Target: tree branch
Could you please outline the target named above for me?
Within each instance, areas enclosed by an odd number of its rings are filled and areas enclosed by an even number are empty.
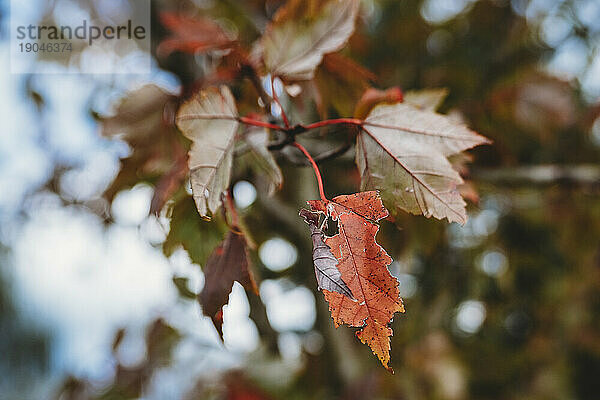
[[[474,179],[484,181],[517,186],[534,184],[539,185],[549,185],[557,183],[569,183],[583,185],[600,185],[600,166],[592,164],[570,165],[565,165],[545,164],[547,165],[524,166],[487,169],[472,169],[471,175]]]

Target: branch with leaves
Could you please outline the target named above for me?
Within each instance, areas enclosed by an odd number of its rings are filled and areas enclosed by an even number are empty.
[[[389,371],[391,322],[396,312],[404,312],[397,281],[387,269],[393,260],[376,241],[380,221],[404,212],[465,224],[467,216],[460,190],[463,180],[453,165],[453,158],[466,150],[491,142],[448,116],[435,112],[447,94],[442,89],[403,93],[398,87],[380,91],[370,87],[355,101],[353,114],[306,124],[293,123],[277,91],[279,83],[288,94],[300,88],[299,98],[314,93],[320,65],[328,66],[329,73],[345,74],[345,70],[358,71],[357,76],[372,79],[371,74],[353,61],[336,53],[344,47],[353,32],[359,12],[359,0],[309,2],[291,0],[279,9],[261,37],[249,51],[228,35],[215,22],[202,20],[195,21],[172,15],[163,15],[163,21],[174,35],[159,45],[159,54],[166,55],[172,52],[200,53],[217,49],[224,52],[223,65],[179,106],[172,120],[161,113],[155,121],[157,136],[180,145],[180,138],[169,133],[173,123],[190,142],[187,163],[187,170],[196,207],[201,218],[209,220],[225,209],[225,224],[229,226],[224,241],[205,259],[196,260],[205,266],[206,285],[198,297],[205,314],[212,318],[220,333],[223,306],[235,280],[256,292],[247,254],[249,241],[243,230],[229,193],[237,146],[243,143],[254,156],[256,167],[271,181],[270,192],[280,188],[284,178],[274,154],[287,147],[294,147],[303,153],[315,172],[320,199],[309,201],[310,210],[301,210],[300,215],[309,226],[314,248],[313,259],[318,288],[323,291],[336,327],[343,323],[358,328],[357,337],[369,346]],[[318,162],[340,156],[353,147],[360,180],[360,192],[327,198]],[[298,140],[300,136],[327,127],[337,127],[346,139],[341,146],[314,158]],[[153,210],[158,211],[184,184],[180,158],[165,175],[167,180],[153,202]],[[230,89],[241,79],[249,82],[254,89],[255,104],[262,104],[246,116],[239,115],[236,97]],[[112,119],[129,127],[145,121],[147,117],[131,118],[135,114],[143,115],[146,110],[130,100],[134,111],[127,109],[129,119]],[[337,222],[338,232],[330,238],[324,234],[324,225]],[[343,63],[344,68],[331,68],[335,62]]]

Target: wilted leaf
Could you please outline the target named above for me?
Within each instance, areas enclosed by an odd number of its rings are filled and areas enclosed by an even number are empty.
[[[324,291],[335,325],[338,326],[343,323],[363,328],[356,333],[358,338],[370,347],[386,369],[391,370],[389,366],[390,337],[393,333],[388,325],[396,312],[404,312],[403,302],[399,297],[398,281],[389,272],[387,267],[393,260],[375,240],[379,227],[376,222],[388,216],[388,212],[385,208],[377,192],[371,191],[339,196],[328,202],[322,200],[308,201],[313,210],[323,212],[337,222],[339,231],[335,236],[325,238],[325,242],[339,262],[338,266],[343,280],[351,290],[356,300],[351,299],[339,293]]]
[[[319,214],[317,213],[302,209],[299,214],[309,226],[311,233],[311,237],[313,244],[313,262],[319,290],[325,290],[338,293],[353,299],[355,298],[346,284],[342,279],[341,274],[337,267],[338,262],[328,246],[324,242],[325,236],[319,226]]]
[[[381,189],[384,201],[391,207],[393,216],[400,210],[440,219],[447,218],[449,222],[465,223],[467,218],[464,201],[456,187],[464,182],[452,166],[446,157],[490,141],[444,115],[418,109],[408,104],[400,103],[392,105],[378,105],[369,115],[357,140],[356,160],[361,176],[361,189]]]
[[[209,212],[214,213],[220,206],[222,192],[229,186],[233,155],[234,141],[238,125],[235,101],[230,91],[225,85],[219,89],[212,87],[201,91],[182,105],[177,112],[176,123],[185,136],[192,140],[188,163],[193,194],[198,211],[202,217],[207,217]]]
[[[204,268],[205,283],[202,291],[198,296],[198,301],[202,307],[203,313],[211,318],[220,335],[222,336],[222,307],[227,303],[234,281],[238,281],[243,286],[247,289],[251,290],[258,294],[258,290],[249,268],[246,239],[238,229],[234,228],[227,233],[227,234],[222,244],[217,247],[208,259]]]
[[[316,68],[321,62],[325,54],[334,52],[343,47],[354,30],[359,4],[359,0],[333,0],[319,1],[291,0],[278,10],[272,22],[267,28],[260,44],[264,63],[268,72],[285,80],[307,80],[313,77]]]
[[[160,16],[161,23],[172,32],[172,35],[161,41],[157,48],[157,54],[164,57],[175,51],[180,51],[188,53],[204,52],[217,49],[224,49],[232,46],[235,42],[219,25],[210,19],[199,17],[192,18],[180,15],[169,13],[162,13]]]
[[[280,189],[283,183],[283,176],[281,171],[271,152],[268,149],[269,137],[269,133],[265,128],[251,127],[246,132],[244,138],[250,149],[250,154],[252,159],[251,164],[252,168],[254,168],[262,175],[266,177],[269,182],[269,194],[272,194],[276,190]]]

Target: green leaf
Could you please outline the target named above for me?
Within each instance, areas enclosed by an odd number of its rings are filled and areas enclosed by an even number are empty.
[[[176,118],[177,125],[184,135],[192,141],[188,163],[193,194],[197,209],[202,217],[208,217],[209,211],[214,214],[221,204],[221,194],[229,186],[233,156],[234,141],[238,125],[235,101],[230,91],[225,85],[219,89],[213,87],[199,92],[179,108]]]
[[[163,252],[167,257],[173,254],[173,252],[181,247],[187,251],[192,261],[197,264],[204,266],[207,258],[223,239],[228,230],[227,226],[221,218],[217,216],[210,221],[203,220],[197,217],[194,201],[189,196],[185,196],[174,204],[171,213],[171,220],[170,224],[171,228],[163,245]]]
[[[456,187],[464,182],[452,166],[446,157],[478,145],[488,143],[488,139],[470,130],[463,125],[435,112],[421,110],[404,102],[392,105],[380,105],[373,109],[365,121],[363,128],[357,139],[357,151],[356,160],[361,176],[361,190],[379,189],[393,216],[401,210],[411,213],[440,219],[447,218],[449,222],[465,223],[467,219],[464,201]]]
[[[307,80],[312,79],[316,68],[321,62],[325,54],[335,52],[343,47],[353,32],[359,7],[359,0],[342,0],[316,1],[292,0],[279,9],[273,21],[267,28],[258,49],[262,52],[262,57],[267,71],[274,75],[288,81]]]

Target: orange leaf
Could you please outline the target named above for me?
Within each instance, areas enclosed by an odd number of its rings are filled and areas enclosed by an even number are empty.
[[[343,280],[351,290],[356,299],[355,301],[339,293],[324,291],[336,327],[344,323],[353,326],[363,328],[356,333],[359,339],[370,347],[386,369],[393,371],[388,365],[390,358],[390,336],[394,333],[388,326],[396,312],[404,312],[403,303],[399,296],[398,282],[389,272],[387,267],[393,260],[374,239],[380,227],[375,223],[389,215],[377,191],[338,196],[331,201],[316,200],[308,202],[313,210],[323,212],[337,222],[339,233],[324,240],[340,263],[338,265]]]

